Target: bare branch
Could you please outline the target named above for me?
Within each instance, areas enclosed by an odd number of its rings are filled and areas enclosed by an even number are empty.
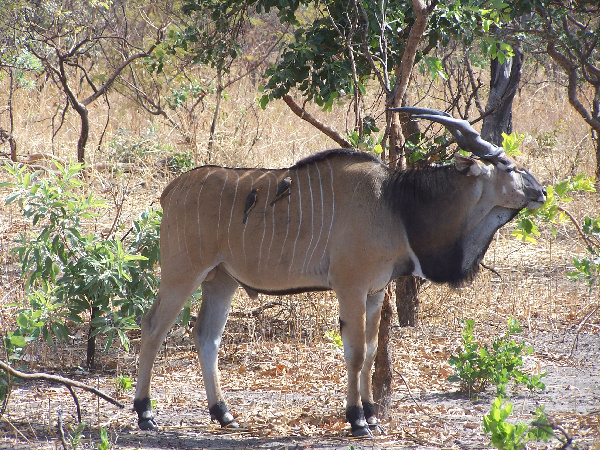
[[[403,55],[402,59],[402,63],[398,69],[398,75],[396,84],[393,90],[393,98],[391,102],[388,102],[388,107],[398,107],[400,106],[408,85],[414,64],[417,51],[427,25],[429,13],[426,3],[422,0],[413,0],[413,8],[415,12],[416,19],[410,30],[409,35]],[[437,4],[437,0],[431,3]]]
[[[26,373],[15,369],[3,361],[0,360],[0,368],[13,376],[26,380],[44,380],[56,383],[62,384],[66,386],[76,387],[92,393],[108,402],[121,408],[125,408],[123,404],[117,400],[105,394],[99,390],[81,382],[60,376],[44,373]]]
[[[285,94],[282,98],[290,108],[296,115],[309,123],[332,139],[339,145],[344,148],[352,148],[352,144],[344,138],[336,131],[326,125],[311,115],[305,110],[297,104],[289,94]]]
[[[568,97],[571,104],[575,109],[594,130],[600,131],[600,119],[591,116],[589,112],[581,102],[578,97],[578,85],[577,66],[566,56],[559,51],[556,47],[556,43],[552,40],[548,40],[547,45],[547,53],[561,66],[568,76]]]
[[[228,315],[235,317],[239,317],[243,318],[250,317],[256,317],[261,315],[265,310],[273,308],[273,307],[282,306],[282,301],[272,301],[267,303],[266,303],[252,309],[245,311],[233,311]]]
[[[137,59],[149,56],[163,39],[164,30],[160,29],[157,34],[157,37],[155,41],[148,50],[131,55],[118,66],[104,84],[95,92],[81,102],[82,105],[86,106],[94,101],[108,90],[122,71],[124,69]]]

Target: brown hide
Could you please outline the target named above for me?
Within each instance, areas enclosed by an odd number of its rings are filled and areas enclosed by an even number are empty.
[[[398,245],[391,245],[396,238],[389,235],[391,214],[382,204],[381,187],[390,170],[369,156],[361,153],[331,152],[304,161],[289,169],[272,170],[262,169],[234,169],[211,166],[200,167],[181,176],[166,188],[161,199],[164,210],[161,232],[162,271],[171,271],[170,266],[178,266],[177,273],[190,271],[201,272],[219,264],[240,283],[258,292],[275,293],[330,289],[336,277],[351,278],[361,276],[354,267],[398,258]],[[288,195],[269,205],[275,196],[279,182],[287,176],[293,180]],[[249,212],[247,222],[243,223],[245,200],[252,189],[258,189],[255,207]],[[389,279],[384,282],[378,274],[363,282],[369,291],[383,288]],[[330,274],[330,266],[338,267]]]

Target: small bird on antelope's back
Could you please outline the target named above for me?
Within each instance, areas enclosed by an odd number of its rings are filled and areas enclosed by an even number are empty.
[[[275,198],[271,201],[270,205],[271,207],[280,199],[286,196],[290,195],[290,188],[293,180],[288,176],[279,182],[275,196]]]
[[[246,198],[243,222],[245,224],[248,218],[248,216],[249,212],[253,209],[256,204],[258,191],[260,190],[259,188],[255,188],[250,191],[250,192]]]

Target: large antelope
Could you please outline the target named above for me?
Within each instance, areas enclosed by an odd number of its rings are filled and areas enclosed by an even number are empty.
[[[168,185],[160,198],[164,212],[160,234],[162,266],[160,291],[143,321],[137,387],[134,404],[141,430],[156,428],[150,400],[151,371],[160,345],[189,297],[201,285],[202,301],[194,332],[211,417],[225,427],[239,426],[226,406],[220,386],[217,361],[220,342],[234,293],[240,285],[251,295],[258,293],[277,295],[319,290],[335,290],[339,303],[339,319],[347,371],[347,398],[346,417],[354,436],[366,436],[376,424],[370,374],[376,352],[381,307],[386,285],[395,278],[412,274],[437,282],[459,283],[474,276],[495,232],[524,208],[538,208],[545,200],[545,190],[535,178],[501,149],[484,140],[466,121],[458,120],[440,111],[418,108],[398,108],[402,112],[440,123],[451,131],[459,145],[479,158],[466,158],[457,154],[455,164],[416,170],[394,171],[369,154],[347,150],[328,150],[311,156],[286,169],[241,169],[205,166],[187,172]]]

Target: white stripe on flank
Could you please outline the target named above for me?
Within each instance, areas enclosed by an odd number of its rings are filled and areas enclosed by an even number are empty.
[[[200,197],[207,180],[211,172],[211,167],[209,167],[207,171],[206,177],[202,183],[198,192],[197,203],[197,213],[198,241],[198,248],[200,252],[201,250],[201,243],[202,245],[201,238],[202,234],[201,229],[201,219],[200,221],[201,206]]]
[[[174,194],[177,189],[178,191],[178,185],[170,192],[165,199],[164,204],[164,213],[161,226],[161,230],[164,226],[166,233],[167,242],[170,242],[169,247],[172,245],[171,240],[171,234],[170,232],[172,227],[168,226],[168,219],[170,215],[169,212],[172,207],[171,204],[174,198]],[[167,256],[163,255],[165,257]]]
[[[229,222],[228,226],[227,237],[228,245],[231,256],[233,256],[230,239],[231,235],[231,223],[232,221],[234,208],[238,190],[240,178],[236,170],[234,172],[237,178],[236,183],[234,195],[231,208]]]
[[[264,195],[265,199],[265,203],[264,208],[265,216],[263,219],[263,232],[259,248],[259,253],[257,266],[260,267],[262,256],[262,250],[267,228],[266,221],[266,213],[269,199],[271,182],[271,178],[268,176],[269,172],[264,174],[267,175],[268,181],[268,186]],[[258,178],[260,179],[262,176]]]
[[[245,234],[248,223],[248,220],[244,225],[244,227],[242,235],[242,243],[244,259],[244,265],[248,264],[247,263],[247,259],[245,245]],[[250,193],[254,186],[254,179],[250,172],[248,170],[247,175],[252,179],[251,180]],[[245,198],[244,201],[245,203]]]
[[[329,161],[327,159],[326,161],[330,171],[331,179],[331,200],[332,204],[331,209],[331,219],[330,226],[328,232],[326,241],[321,258],[324,258],[329,242],[330,237],[334,221],[335,209],[335,199],[334,184],[334,180],[333,171]]]
[[[267,267],[270,258],[271,250],[274,239],[275,233],[275,208],[277,207],[277,203],[275,203],[271,209],[273,210],[271,211],[272,217],[272,231],[271,238],[268,250],[266,263]],[[277,182],[277,178],[274,173],[270,172],[269,173],[269,174],[274,176]],[[275,183],[275,192],[277,189],[277,183]],[[289,208],[289,200],[287,203]],[[266,224],[266,219],[265,222]]]
[[[180,192],[185,184],[185,181],[181,182],[183,183],[178,183],[178,185],[175,189],[172,194],[173,198],[173,203],[175,203],[175,206],[176,210],[180,210],[179,204],[180,196]],[[177,254],[181,253],[180,237],[179,228],[179,221],[177,221],[175,225],[175,229],[177,240]],[[177,193],[177,197],[175,197],[175,193]]]
[[[296,237],[294,241],[292,253],[292,257],[290,261],[288,269],[288,273],[291,273],[292,268],[295,257],[297,243],[300,235],[302,223],[302,218],[303,214],[302,209],[302,197],[301,192],[300,177],[297,169],[296,171],[296,178],[298,183],[299,211],[298,225],[298,229]]]
[[[306,168],[307,173],[309,190],[310,194],[310,200],[311,222],[311,228],[310,226],[311,233],[311,237],[307,247],[305,257],[302,266],[301,270],[303,273],[306,272],[307,268],[306,266],[307,264],[308,255],[314,239],[314,210],[313,195],[311,179],[310,172],[310,164]]]
[[[290,207],[292,202],[290,199],[287,203],[287,213],[286,228],[286,232],[281,248],[281,252],[279,260],[277,265],[276,268],[280,266],[285,249],[285,244],[287,240],[289,232],[290,224]],[[297,182],[298,186],[298,191],[300,195],[299,185]],[[276,207],[278,203],[275,203],[274,207]],[[298,178],[297,174],[297,170],[296,173],[296,179]],[[299,183],[299,180],[295,180],[298,181]]]
[[[222,169],[225,170],[226,175],[222,189],[220,194],[218,212],[218,216],[217,231],[216,236],[217,244],[218,246],[219,236],[221,215],[221,213],[223,194],[224,190],[227,185],[228,176],[230,171],[226,169]]]
[[[186,237],[187,231],[187,219],[188,211],[187,202],[187,198],[191,189],[189,188],[193,185],[194,179],[193,175],[190,175],[190,187],[185,188],[185,196],[183,202],[184,215],[183,226],[183,239],[186,253],[188,257],[188,261],[191,268],[193,265],[188,245],[188,241]]]
[[[324,204],[323,191],[321,175],[319,165],[315,164],[318,174],[318,179],[320,192],[321,206],[321,224],[319,234],[317,240],[309,258],[308,262],[308,266],[310,266],[314,253],[318,247],[321,240],[322,233],[324,226]]]
[[[381,168],[379,165],[375,164],[372,168],[367,171],[361,179],[355,186],[350,204],[354,205],[355,203],[354,199],[356,195],[356,192],[364,180],[371,175],[371,173]]]

